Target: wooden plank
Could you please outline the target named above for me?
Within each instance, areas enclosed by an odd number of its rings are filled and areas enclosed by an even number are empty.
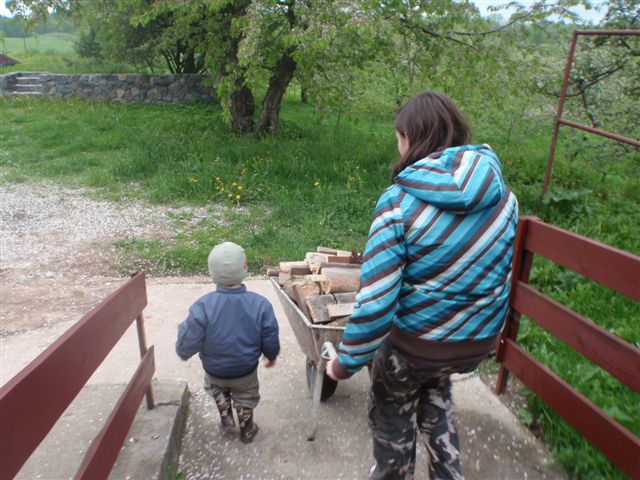
[[[313,323],[320,324],[331,322],[331,319],[328,314],[327,305],[335,304],[336,300],[333,295],[322,295],[319,296],[307,298],[307,304],[310,314],[310,318]]]
[[[636,391],[640,394],[640,349],[622,340],[608,331],[576,313],[559,303],[547,297],[529,285],[519,281],[512,295],[514,308],[541,326],[549,332]]]
[[[143,397],[150,384],[155,370],[154,357],[154,349],[152,345],[145,355],[109,417],[98,435],[91,444],[76,474],[75,479],[84,479],[107,478],[115,462],[140,405]]]
[[[637,476],[640,471],[640,439],[636,437],[621,425],[609,417],[597,406],[569,385],[552,371],[540,364],[510,339],[505,339],[504,349],[503,364],[527,386],[552,408],[615,464],[631,477]]]
[[[279,268],[272,267],[268,267],[270,268],[267,268],[266,273],[267,276],[279,276],[280,272]]]
[[[332,320],[336,318],[348,316],[352,315],[355,307],[355,303],[339,303],[335,304],[331,304],[327,305],[328,316]]]
[[[530,251],[543,256],[558,264],[568,268],[607,287],[617,291],[635,300],[640,302],[640,256],[635,255],[612,247],[607,245],[542,222],[536,219],[530,219],[526,237],[525,248]]]
[[[0,478],[12,478],[39,444],[136,317],[140,315],[147,303],[144,273],[139,273],[85,315],[35,359],[0,389],[0,436],[3,440],[3,450],[0,462]]]

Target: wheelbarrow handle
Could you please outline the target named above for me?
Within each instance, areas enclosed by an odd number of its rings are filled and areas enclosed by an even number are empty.
[[[321,357],[326,360],[330,360],[338,356],[335,348],[333,344],[329,341],[325,341],[322,347]]]

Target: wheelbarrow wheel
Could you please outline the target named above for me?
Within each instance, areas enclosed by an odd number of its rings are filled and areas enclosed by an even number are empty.
[[[324,401],[329,398],[333,395],[337,387],[338,382],[332,379],[324,372],[321,392],[320,401]],[[316,367],[307,357],[306,362],[306,371],[307,383],[309,391],[312,391],[313,387],[313,382],[316,371]]]

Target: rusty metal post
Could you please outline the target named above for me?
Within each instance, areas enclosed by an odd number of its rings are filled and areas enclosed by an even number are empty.
[[[640,148],[640,141],[628,138],[598,129],[578,124],[578,123],[562,119],[562,115],[567,92],[569,79],[577,42],[578,35],[593,36],[640,36],[640,30],[576,30],[573,34],[567,63],[565,67],[565,71],[562,88],[555,121],[547,164],[541,195],[542,196],[546,193],[550,180],[552,165],[555,153],[560,126],[564,125],[599,135]]]
[[[569,54],[565,70],[559,103],[555,120],[550,149],[542,190],[542,196],[546,193],[550,179],[553,160],[559,132],[560,124],[567,92],[571,68],[573,61],[577,40],[578,32],[574,31],[570,47]]]

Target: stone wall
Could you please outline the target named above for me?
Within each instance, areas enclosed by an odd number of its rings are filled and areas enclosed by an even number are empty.
[[[151,75],[129,74],[61,74],[14,72],[1,77],[15,77],[0,80],[0,84],[3,88],[3,94],[11,93],[11,85],[19,84],[20,76],[38,77],[39,93],[48,96],[64,98],[74,97],[90,100],[110,100],[122,102],[165,103],[171,103],[201,101],[209,101],[213,99],[212,88],[205,84],[206,77],[199,75]]]

